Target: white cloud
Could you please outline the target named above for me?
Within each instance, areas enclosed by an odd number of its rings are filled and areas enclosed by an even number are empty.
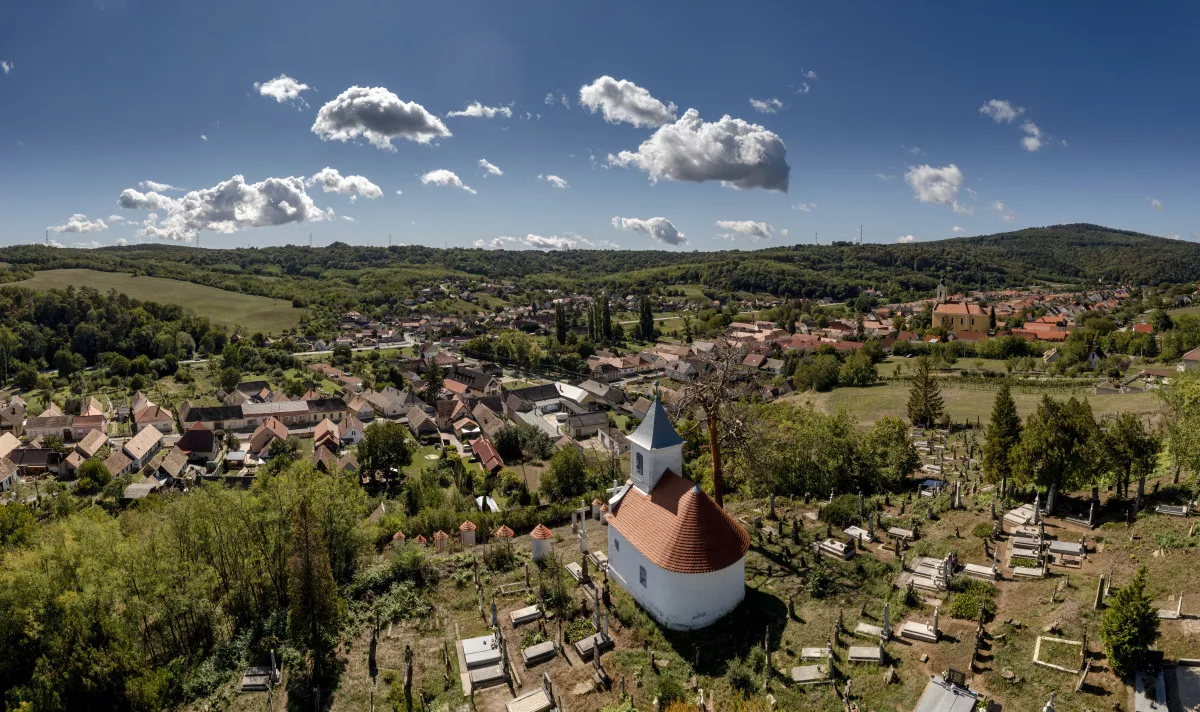
[[[292,103],[299,109],[308,107],[307,103],[300,94],[311,89],[308,85],[300,82],[282,73],[280,76],[265,82],[257,82],[253,85],[260,95],[266,97],[274,99],[277,103]]]
[[[816,203],[809,203],[800,202],[791,204],[792,209],[797,210],[803,212],[810,212],[816,207]]]
[[[398,196],[403,195],[403,191],[399,189],[398,188],[395,192],[395,196],[396,194]]]
[[[6,75],[10,74],[15,65],[9,61],[5,60],[6,61],[0,61],[0,70]]]
[[[917,241],[914,235],[909,234],[907,235],[903,235],[897,238],[897,243],[913,243]]]
[[[205,134],[201,134],[200,137],[201,140],[205,142],[209,141],[208,140],[208,138]]]
[[[363,137],[379,149],[394,150],[393,139],[399,138],[425,144],[435,139],[452,135],[441,120],[416,102],[405,102],[385,88],[352,86],[319,110],[311,130],[323,140],[347,141]]]
[[[681,245],[687,242],[686,235],[678,230],[671,221],[663,217],[655,217],[647,219],[613,217],[611,221],[614,227],[618,229],[643,233],[662,243],[669,245]]]
[[[126,221],[125,217],[118,214],[113,214],[108,216],[107,220],[112,223],[122,223]]]
[[[183,189],[171,185],[150,180],[144,180],[139,182],[139,187],[146,190],[162,193],[168,191],[178,191]]]
[[[62,243],[54,239],[47,240],[47,246],[54,248],[65,248],[66,246]]]
[[[85,214],[72,214],[63,225],[51,226],[48,229],[56,233],[88,233],[106,230],[108,226],[101,219],[89,220]]]
[[[478,162],[479,166],[485,170],[485,177],[490,175],[501,176],[503,175],[502,170],[482,157]]]
[[[275,226],[298,222],[326,220],[332,216],[316,206],[305,190],[305,179],[301,177],[268,178],[256,183],[247,183],[242,175],[237,175],[210,188],[190,191],[176,199],[153,192],[143,193],[133,189],[124,189],[118,199],[118,205],[124,209],[164,211],[167,216],[160,221],[157,212],[149,214],[135,234],[139,236],[178,241],[191,241],[202,229],[226,234],[249,228]]]
[[[448,117],[493,118],[497,116],[502,116],[506,118],[511,118],[512,114],[511,108],[506,106],[496,107],[483,106],[480,102],[476,101],[468,105],[464,110],[458,111],[452,111],[447,114]]]
[[[743,237],[748,238],[752,241],[756,242],[762,239],[770,239],[774,237],[774,226],[763,222],[748,220],[717,220],[716,226],[727,231],[717,236],[726,239],[732,240]]]
[[[924,151],[920,147],[914,146],[907,146],[901,143],[901,148],[905,150],[914,155],[923,155]]]
[[[343,221],[352,222],[350,223],[356,222],[356,219],[350,216],[344,215],[340,216],[340,217]]]
[[[876,175],[877,179],[887,182],[895,181],[897,177],[896,175],[892,174],[877,173]]]
[[[796,88],[796,93],[801,94],[805,94],[809,93],[810,89],[809,83],[805,82],[801,82],[797,89]]]
[[[114,244],[117,246],[127,246],[128,244],[128,240],[124,238],[120,238],[116,240]]]
[[[339,171],[330,167],[326,167],[306,181],[308,186],[321,185],[324,192],[351,196],[353,199],[360,195],[366,198],[371,199],[382,197],[383,193],[382,189],[367,178],[357,175],[342,176]]]
[[[539,174],[537,179],[543,180],[560,189],[564,189],[568,187],[568,184],[566,180],[556,175],[550,174],[542,175],[544,174]]]
[[[1163,211],[1164,207],[1162,202],[1156,198],[1150,197],[1148,199],[1149,203],[1155,210],[1159,211]]]
[[[952,227],[952,232],[956,234],[960,234],[965,233],[965,229],[962,227],[956,225]]]
[[[817,79],[818,77],[816,72],[812,70],[801,70],[801,76],[808,79]]]
[[[545,95],[544,100],[544,105],[554,105],[557,101],[555,96],[552,92]]]
[[[676,123],[663,125],[634,152],[624,151],[608,157],[610,164],[622,166],[632,165],[647,171],[652,182],[662,179],[699,182],[717,180],[730,187],[741,188],[759,187],[787,192],[790,168],[786,160],[786,146],[779,136],[761,126],[725,115],[719,121],[706,123],[695,109],[688,109]]]
[[[1025,108],[1015,106],[1010,102],[1006,100],[991,99],[983,104],[979,109],[980,113],[990,117],[997,123],[1010,123],[1018,116],[1026,112]]]
[[[573,233],[565,233],[561,235],[541,236],[534,234],[528,234],[522,238],[505,236],[497,237],[486,243],[486,247],[493,249],[505,249],[509,248],[518,249],[528,248],[546,250],[567,250],[582,247],[594,247],[594,243]],[[481,239],[474,243],[476,247],[484,247],[485,243]]]
[[[76,249],[96,249],[102,247],[101,243],[95,240],[90,240],[83,242],[75,242],[71,243],[70,247]]]
[[[421,176],[421,180],[422,184],[428,185],[432,184],[442,186],[459,188],[472,194],[477,192],[465,184],[461,180],[455,173],[446,169],[438,169],[429,172]]]
[[[637,127],[659,127],[675,120],[676,107],[674,103],[665,104],[651,95],[649,91],[627,80],[618,80],[606,75],[598,78],[590,84],[582,86],[579,91],[579,103],[593,112],[601,111],[605,120],[611,123],[627,122]]]
[[[790,231],[786,228],[781,228],[779,231],[781,235],[785,237],[788,236],[789,232]]]
[[[1012,211],[1004,202],[996,200],[990,207],[990,208],[999,212],[1004,221],[1011,221],[1016,219],[1016,215]]]
[[[970,208],[962,205],[957,201],[958,192],[964,182],[964,176],[960,169],[954,164],[939,168],[925,164],[909,169],[905,175],[906,182],[912,187],[915,196],[919,201],[951,206],[957,213],[970,214]]]
[[[1044,145],[1043,134],[1037,125],[1031,121],[1023,123],[1021,128],[1028,135],[1021,139],[1022,146],[1028,151],[1036,152]]]
[[[749,101],[753,109],[761,113],[773,114],[785,107],[783,102],[776,98],[763,100],[750,98]]]

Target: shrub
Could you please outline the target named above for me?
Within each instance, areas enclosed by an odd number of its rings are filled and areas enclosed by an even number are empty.
[[[947,614],[954,618],[969,620],[977,620],[982,606],[986,618],[991,619],[996,613],[996,588],[989,582],[957,576],[949,583],[952,592],[947,610]]]
[[[990,537],[993,530],[992,525],[985,522],[982,522],[975,525],[972,530],[972,534],[975,538],[986,539]]]
[[[685,697],[684,691],[682,686],[674,677],[661,676],[658,681],[657,690],[657,696],[659,700],[660,709],[672,703],[683,701]]]
[[[821,520],[837,527],[845,527],[858,522],[858,512],[857,495],[845,494],[836,497],[821,509]]]
[[[749,694],[757,690],[758,686],[756,674],[747,659],[737,659],[730,663],[727,668],[726,677],[732,687],[743,695]]]
[[[582,618],[569,622],[564,628],[565,643],[569,644],[573,644],[596,633],[595,627],[591,620],[587,618]]]

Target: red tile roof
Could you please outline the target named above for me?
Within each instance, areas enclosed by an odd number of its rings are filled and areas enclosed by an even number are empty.
[[[405,541],[406,537],[402,531],[397,531],[393,536],[393,541]]]
[[[506,525],[502,525],[495,530],[494,536],[498,538],[512,538],[516,535],[514,531]]]
[[[983,310],[979,305],[972,303],[949,302],[939,305],[935,310],[935,315],[972,315],[981,316],[985,314]]]
[[[547,540],[553,537],[551,530],[544,526],[544,524],[539,523],[537,527],[531,532],[531,537],[534,539],[543,540]]]
[[[464,532],[469,531],[474,531],[478,528],[474,523],[469,520],[466,520],[460,525],[459,530]]]
[[[436,541],[448,540],[450,536],[441,530],[434,533],[433,538]]]
[[[606,515],[606,520],[650,561],[663,569],[680,573],[695,574],[722,570],[742,559],[749,548],[750,538],[746,531],[692,482],[667,470],[649,495],[631,487],[613,512]]]

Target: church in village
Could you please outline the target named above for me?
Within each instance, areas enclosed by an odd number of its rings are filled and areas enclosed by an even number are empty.
[[[751,540],[745,530],[694,483],[681,476],[683,439],[674,429],[656,393],[652,406],[638,428],[630,436],[631,480],[615,491],[607,504],[609,575],[661,624],[671,629],[686,630],[704,628],[735,608],[744,598],[745,557]]]

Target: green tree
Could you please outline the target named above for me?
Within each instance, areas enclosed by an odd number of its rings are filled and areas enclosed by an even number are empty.
[[[506,424],[495,433],[494,440],[494,444],[499,455],[506,461],[516,461],[522,456],[521,437],[519,429],[515,426],[511,424]]]
[[[542,476],[540,490],[544,501],[555,502],[567,501],[588,491],[590,478],[587,461],[579,448],[567,446],[561,449],[550,458],[548,467]]]
[[[841,369],[841,364],[836,356],[831,354],[811,355],[806,356],[798,362],[793,374],[793,386],[799,391],[813,390],[818,391],[828,390],[837,385]]]
[[[234,391],[241,380],[241,371],[235,367],[225,367],[220,374],[220,386],[222,390],[229,392]]]
[[[407,427],[397,422],[387,421],[379,421],[365,427],[363,439],[357,444],[357,454],[361,471],[375,478],[382,476],[386,479],[401,473],[403,468],[412,465],[414,446]]]
[[[444,379],[444,371],[435,363],[431,361],[428,366],[424,375],[424,381],[423,398],[427,403],[431,404],[435,403],[443,387]]]
[[[1103,437],[1107,458],[1118,496],[1127,497],[1129,485],[1133,478],[1145,476],[1153,470],[1157,459],[1159,444],[1158,438],[1146,430],[1138,416],[1131,413],[1122,413],[1105,431]]]
[[[1104,466],[1103,434],[1095,420],[1087,401],[1072,398],[1064,402],[1044,396],[1037,409],[1026,420],[1020,443],[1012,452],[1013,474],[1026,483],[1047,489],[1055,487],[1061,492],[1094,484]]]
[[[1138,570],[1130,583],[1118,589],[1103,614],[1100,625],[1100,636],[1105,648],[1107,658],[1114,672],[1123,678],[1134,672],[1145,658],[1146,651],[1157,639],[1159,632],[1159,622],[1151,594],[1147,589],[1147,569],[1143,565]]]
[[[77,490],[83,493],[91,493],[101,489],[111,481],[111,474],[103,462],[96,458],[90,458],[81,464],[76,472],[77,480]]]
[[[683,320],[683,342],[686,344],[690,344],[693,342],[694,336],[690,317],[684,315]]]
[[[985,431],[985,442],[983,447],[982,460],[984,472],[989,482],[1003,482],[1001,493],[1005,491],[1008,479],[1012,476],[1011,456],[1013,449],[1020,443],[1021,421],[1012,398],[1009,384],[1004,382],[995,396],[992,412]]]
[[[930,427],[942,420],[944,413],[944,405],[939,386],[932,372],[933,366],[932,358],[928,356],[919,357],[914,372],[907,407],[907,411],[911,423],[925,427]]]
[[[642,341],[653,342],[655,339],[655,330],[654,321],[649,298],[644,296],[639,299],[638,339]]]
[[[569,328],[567,316],[563,306],[560,302],[559,304],[555,304],[554,311],[554,319],[555,339],[559,345],[567,343],[567,336]]]
[[[294,515],[292,541],[292,555],[289,561],[289,598],[288,627],[290,635],[312,651],[319,667],[322,651],[338,630],[345,606],[337,594],[337,589],[317,518],[311,510],[309,499],[307,495],[300,498]],[[320,678],[319,672],[313,677]]]
[[[1166,434],[1167,448],[1175,468],[1177,480],[1180,469],[1184,469],[1200,475],[1200,372],[1193,371],[1181,374],[1157,392],[1165,402],[1168,412]]]
[[[898,417],[885,416],[878,419],[875,423],[863,444],[866,450],[866,455],[874,460],[874,472],[879,479],[868,483],[868,490],[879,491],[898,491],[904,488],[911,473],[915,471],[920,464],[920,457],[909,435],[909,429],[906,423]]]
[[[875,383],[878,379],[878,372],[870,356],[861,351],[850,356],[841,367],[838,380],[842,385],[860,387],[866,386]]]

